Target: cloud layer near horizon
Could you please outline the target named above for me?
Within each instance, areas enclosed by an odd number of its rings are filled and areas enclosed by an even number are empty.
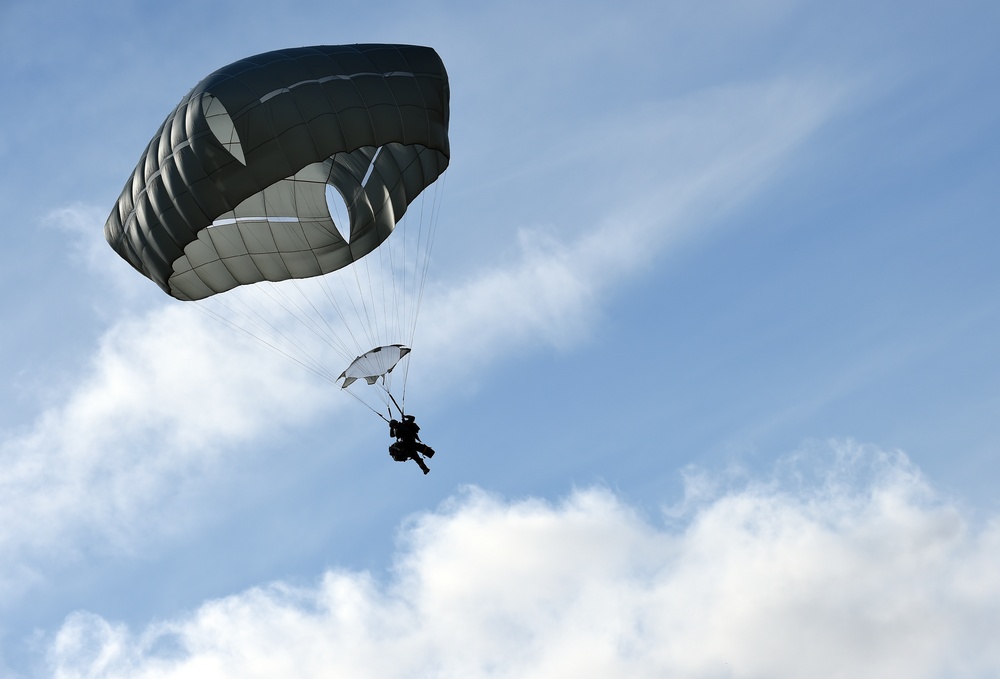
[[[278,583],[207,603],[191,614],[134,631],[84,611],[71,616],[49,645],[50,670],[61,679],[127,677],[131,679],[293,677],[630,677],[971,677],[994,676],[1000,669],[1000,650],[992,634],[1000,624],[1000,523],[995,516],[981,526],[971,521],[959,506],[937,495],[903,456],[844,442],[800,456],[779,479],[730,485],[726,491],[706,492],[708,475],[693,476],[685,502],[658,518],[647,517],[605,489],[580,489],[555,505],[535,499],[505,500],[473,488],[436,511],[417,516],[404,525],[395,569],[386,582],[366,572],[328,572],[316,587],[294,587]],[[801,476],[819,472],[817,481],[801,483]]]

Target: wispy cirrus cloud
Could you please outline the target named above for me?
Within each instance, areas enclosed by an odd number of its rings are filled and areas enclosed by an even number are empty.
[[[885,677],[980,677],[1000,670],[1000,653],[991,636],[1000,620],[1000,579],[994,566],[1000,555],[1000,523],[995,516],[985,523],[973,522],[957,504],[937,494],[903,455],[841,441],[829,445],[824,464],[809,463],[817,449],[789,463],[781,476],[734,485],[707,495],[699,485],[680,520],[649,518],[604,489],[578,490],[557,504],[529,498],[512,502],[472,488],[436,511],[418,515],[404,525],[396,567],[387,581],[363,572],[329,571],[315,588],[276,583],[205,604],[191,614],[134,631],[85,612],[72,615],[51,642],[49,660],[55,677],[153,678],[242,677],[576,676]]]
[[[590,333],[606,301],[618,287],[641,276],[673,248],[714,233],[727,215],[795,162],[795,151],[851,103],[853,84],[817,78],[741,84],[718,88],[622,115],[597,128],[583,131],[566,147],[536,161],[546,168],[546,179],[529,177],[516,195],[546,194],[530,186],[550,187],[552,176],[560,175],[559,189],[547,197],[555,206],[528,197],[524,211],[541,215],[537,223],[516,224],[520,258],[504,264],[486,261],[474,276],[434,295],[425,302],[420,335],[421,351],[431,357],[421,361],[439,376],[459,370],[470,371],[517,348],[535,344],[569,347]],[[583,211],[573,203],[592,205],[595,194],[604,198],[600,212]]]

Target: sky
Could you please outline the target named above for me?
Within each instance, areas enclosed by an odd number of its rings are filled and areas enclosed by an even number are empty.
[[[0,677],[341,677],[992,677],[1000,674],[1000,506],[995,493],[1000,451],[1000,190],[1000,7],[991,2],[733,0],[428,2],[274,0],[74,3],[67,0],[3,0],[0,11],[0,204],[6,223],[0,265]],[[178,100],[206,74],[239,58],[283,47],[364,42],[412,43],[435,47],[449,70],[452,156],[407,384],[407,404],[436,453],[429,474],[388,459],[385,423],[325,382],[163,292],[117,257],[103,239],[103,225],[146,144]]]

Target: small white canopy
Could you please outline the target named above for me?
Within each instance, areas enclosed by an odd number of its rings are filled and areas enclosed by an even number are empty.
[[[342,382],[340,386],[345,389],[358,379],[363,379],[370,385],[374,384],[385,375],[391,372],[400,360],[410,352],[409,348],[400,344],[395,344],[377,347],[356,358],[338,378],[338,382]]]

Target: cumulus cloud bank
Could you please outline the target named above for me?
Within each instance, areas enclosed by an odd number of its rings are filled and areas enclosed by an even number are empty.
[[[529,498],[511,502],[472,488],[437,511],[415,517],[403,527],[396,568],[385,581],[363,572],[329,572],[315,588],[275,584],[207,603],[189,615],[135,631],[85,612],[72,615],[51,642],[48,659],[53,675],[62,679],[91,677],[159,679],[213,677],[568,677],[984,677],[1000,673],[1000,649],[993,638],[1000,622],[1000,520],[975,524],[958,505],[935,494],[902,454],[834,443],[835,460],[822,466],[819,481],[801,482],[805,457],[782,477],[706,493],[706,483],[692,482],[688,498],[659,517],[648,517],[605,489],[577,490],[557,505]]]

